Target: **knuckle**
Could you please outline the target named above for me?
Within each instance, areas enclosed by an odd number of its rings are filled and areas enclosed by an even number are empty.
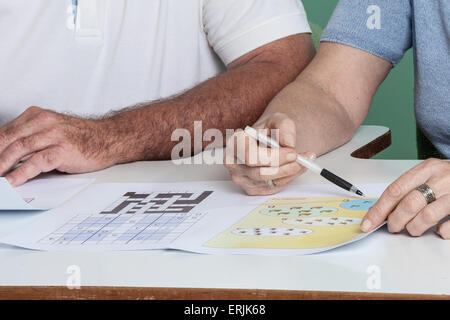
[[[25,113],[36,113],[41,111],[44,110],[39,107],[35,106],[32,106],[28,107],[25,111]]]
[[[48,152],[43,152],[41,155],[41,159],[44,163],[47,166],[45,167],[51,166],[57,163],[59,156],[57,152],[56,152],[46,151]]]
[[[66,154],[75,152],[80,151],[77,146],[72,143],[71,142],[66,140],[61,140],[63,141],[59,141],[58,144],[62,152],[63,150]]]
[[[425,159],[424,164],[425,166],[430,168],[433,167],[441,165],[443,163],[442,160],[441,160],[434,158],[430,158],[426,160]]]
[[[273,118],[280,120],[280,121],[288,118],[288,117],[285,113],[281,112],[277,112],[273,114]]]
[[[279,127],[289,127],[287,128],[291,127],[295,128],[295,124],[294,124],[293,120],[292,120],[286,116],[284,118],[280,119],[279,123]]]
[[[61,135],[61,132],[60,127],[56,126],[55,126],[51,128],[46,132],[46,136],[51,138],[55,138]]]
[[[439,220],[437,212],[429,206],[425,208],[422,213],[424,221],[428,223],[432,223],[433,224]]]
[[[13,143],[11,144],[11,148],[12,152],[17,153],[22,151],[25,147],[26,143],[24,138],[17,140]]]
[[[27,150],[32,150],[36,145],[38,141],[37,140],[34,136],[32,136],[18,140],[18,142],[20,141],[22,147]]]
[[[398,206],[402,214],[409,213],[417,212],[418,206],[421,200],[417,198],[411,197],[407,197],[409,198],[402,200]]]
[[[403,189],[402,185],[397,181],[395,181],[387,188],[386,193],[390,198],[397,198],[400,196],[401,196]]]
[[[53,112],[45,110],[41,110],[37,115],[36,117],[37,121],[42,123],[45,122],[51,122],[55,119],[55,115]]]
[[[292,163],[287,166],[287,170],[286,173],[291,176],[299,174],[302,170],[306,170],[307,169],[303,167],[298,164],[299,163],[293,162],[295,163]]]

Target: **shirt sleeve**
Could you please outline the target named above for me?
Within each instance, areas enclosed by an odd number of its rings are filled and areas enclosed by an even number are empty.
[[[295,34],[311,32],[303,5],[300,0],[203,0],[202,9],[203,27],[208,39],[209,43],[225,64],[228,64],[236,59],[257,48],[274,41]]]
[[[412,33],[411,16],[412,12],[410,0],[340,0],[321,38],[321,42],[332,42],[339,43],[360,49],[380,57],[392,63],[394,66],[399,63],[405,53],[412,45]]]

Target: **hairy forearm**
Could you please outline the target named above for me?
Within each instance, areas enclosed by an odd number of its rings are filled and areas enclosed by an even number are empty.
[[[305,72],[275,97],[259,121],[263,122],[275,113],[285,113],[296,122],[297,142],[297,152],[304,152],[312,151],[319,155],[326,153],[344,144],[349,141],[355,132],[359,125],[358,120],[352,119],[346,109],[330,91],[325,87],[312,75]]]
[[[115,157],[115,163],[122,163],[140,160],[161,160],[170,158],[172,149],[178,142],[171,141],[171,137],[174,130],[180,128],[189,130],[193,138],[194,121],[202,121],[203,130],[210,128],[216,128],[224,133],[226,129],[232,129],[241,128],[256,121],[274,96],[286,85],[296,77],[298,70],[290,70],[288,66],[282,69],[279,64],[270,62],[249,63],[221,74],[174,98],[126,110],[102,121],[109,129],[109,138],[105,145],[109,150],[108,154]]]

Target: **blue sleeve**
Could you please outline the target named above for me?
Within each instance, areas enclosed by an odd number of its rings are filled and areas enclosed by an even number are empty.
[[[332,42],[339,43],[360,49],[380,57],[390,62],[395,66],[402,58],[404,54],[412,45],[412,31],[411,18],[412,10],[410,0],[340,0],[327,27],[324,32],[321,39],[322,42]]]

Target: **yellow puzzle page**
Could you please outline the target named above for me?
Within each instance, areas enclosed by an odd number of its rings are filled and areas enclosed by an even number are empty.
[[[208,241],[204,246],[215,248],[260,248],[283,249],[310,249],[336,246],[350,241],[361,234],[360,225],[362,219],[370,208],[374,205],[377,199],[359,198],[280,198],[270,200],[252,211],[246,216],[230,228]]]

